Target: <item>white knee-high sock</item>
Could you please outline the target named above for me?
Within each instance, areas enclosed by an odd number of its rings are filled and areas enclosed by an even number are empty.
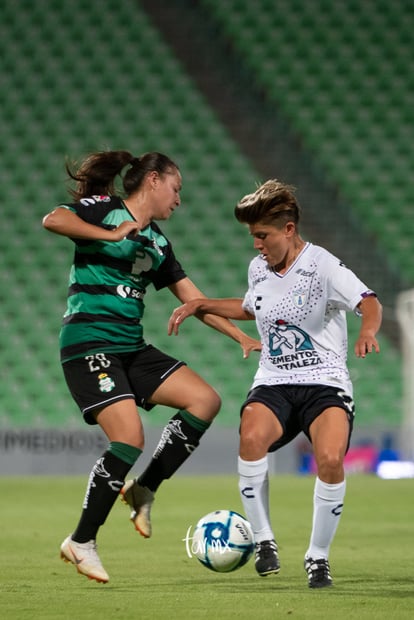
[[[317,477],[315,482],[313,504],[313,521],[309,547],[305,555],[314,559],[324,558],[327,559],[329,554],[329,550],[337,529],[342,511],[346,488],[346,481],[336,484],[329,484],[322,481]]]
[[[255,542],[259,542],[275,538],[270,524],[269,507],[269,492],[268,465],[267,456],[256,461],[248,461],[238,458],[239,488],[246,518],[250,523],[252,527]]]

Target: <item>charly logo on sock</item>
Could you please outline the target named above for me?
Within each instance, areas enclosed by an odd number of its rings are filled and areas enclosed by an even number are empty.
[[[254,488],[250,486],[246,486],[241,490],[241,494],[245,497],[249,499],[255,497],[254,490]]]
[[[120,492],[120,491],[124,485],[124,481],[118,480],[110,480],[108,483],[108,484],[112,490],[116,492]]]
[[[103,464],[104,457],[100,457],[102,458],[98,459],[93,469],[94,474],[104,478],[110,478],[111,474],[106,470]],[[114,479],[108,481],[108,486],[114,491],[119,492],[124,485],[124,481],[120,480],[112,480]]]
[[[104,457],[100,457],[96,462],[92,469],[88,480],[88,484],[83,504],[83,509],[87,509],[90,493],[92,488],[96,487],[94,480],[96,475],[100,476],[104,478],[109,478],[110,474],[106,470],[103,464]]]
[[[158,458],[158,457],[164,448],[167,443],[171,445],[173,443],[172,439],[172,435],[176,435],[181,439],[185,441],[187,437],[184,433],[181,428],[181,420],[175,420],[173,419],[168,422],[167,426],[163,429],[161,437],[153,456],[153,458]]]
[[[111,477],[110,473],[105,469],[104,464],[104,457],[100,457],[96,462],[91,472],[89,477],[87,489],[84,500],[83,505],[83,509],[87,508],[89,500],[91,489],[96,487],[95,476],[107,479]],[[108,486],[114,491],[119,492],[121,489],[124,483],[123,481],[115,480],[108,480]]]
[[[342,510],[344,505],[345,504],[341,503],[331,510],[331,513],[335,516],[339,516],[342,514]]]
[[[105,457],[100,457],[96,462],[93,468],[92,473],[93,473],[100,476],[104,478],[108,478],[111,476],[110,475],[106,470],[103,464],[104,458]]]

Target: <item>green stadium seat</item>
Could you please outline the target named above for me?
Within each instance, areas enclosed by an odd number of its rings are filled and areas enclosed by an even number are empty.
[[[5,293],[0,324],[2,339],[8,346],[0,350],[0,363],[7,371],[0,397],[3,425],[71,425],[79,420],[77,409],[69,395],[59,363],[57,339],[65,304],[66,284],[73,248],[69,240],[48,234],[41,227],[42,215],[66,199],[64,158],[77,159],[94,149],[125,148],[137,153],[153,149],[165,151],[179,163],[184,177],[183,208],[163,227],[175,243],[177,254],[200,288],[212,294],[225,294],[245,288],[245,268],[232,258],[220,283],[216,285],[229,238],[240,240],[240,247],[245,248],[245,230],[234,221],[232,209],[239,196],[252,187],[257,175],[238,150],[139,6],[118,4],[115,13],[109,0],[96,5],[78,0],[64,2],[40,0],[17,11],[11,0],[5,0],[0,28],[4,50],[2,62],[4,130],[0,153],[5,184],[1,287]],[[241,399],[237,372],[231,373],[229,360],[238,358],[236,345],[200,324],[178,340],[166,337],[166,324],[170,312],[177,303],[169,293],[149,291],[148,295],[157,296],[154,311],[149,312],[145,327],[149,339],[194,364],[202,375],[206,369],[212,384],[220,384],[226,403]],[[219,424],[234,425],[234,420],[224,412]],[[10,351],[20,352],[11,358]]]
[[[137,2],[115,3],[111,0],[88,4],[82,0],[39,0],[16,9],[16,2],[4,0],[0,28],[2,38],[3,138],[0,148],[4,186],[2,265],[0,284],[2,295],[1,336],[8,346],[0,350],[0,364],[7,370],[0,397],[3,425],[71,425],[80,418],[65,386],[58,360],[57,337],[65,304],[66,280],[73,249],[71,243],[41,230],[42,215],[66,199],[64,158],[79,158],[93,149],[126,148],[132,151],[165,150],[179,163],[184,177],[182,209],[163,227],[176,246],[178,256],[200,288],[210,295],[243,295],[246,287],[246,264],[254,252],[245,229],[234,221],[233,206],[257,181],[258,174],[240,152]],[[297,131],[360,217],[368,223],[403,271],[412,278],[414,257],[409,249],[413,233],[410,210],[413,200],[409,164],[412,147],[412,101],[406,96],[414,86],[409,60],[413,16],[384,1],[375,15],[361,2],[327,3],[317,12],[310,2],[281,0],[278,12],[271,0],[254,3],[248,0],[202,0],[239,52],[240,64],[247,67]],[[145,323],[148,337],[177,356],[187,359],[221,391],[226,404],[218,424],[236,426],[238,408],[256,366],[256,359],[239,368],[237,345],[193,322],[179,339],[168,338],[163,327],[176,302],[167,292],[150,292],[158,298]],[[383,417],[395,421],[400,388],[397,353],[385,344],[386,352],[375,366],[364,365],[364,381],[356,381],[361,420],[373,423],[384,402],[390,403]],[[387,183],[396,178],[402,206],[397,213]],[[391,175],[382,186],[370,187],[389,169]],[[358,363],[351,359],[351,371],[363,375]],[[362,147],[373,136],[372,146]]]

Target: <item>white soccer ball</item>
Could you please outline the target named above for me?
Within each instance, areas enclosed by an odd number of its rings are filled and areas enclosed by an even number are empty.
[[[249,522],[237,512],[230,510],[218,510],[208,514],[200,519],[196,525],[193,535],[191,549],[193,555],[206,567],[217,572],[231,572],[245,565],[252,555],[254,548],[253,533]]]

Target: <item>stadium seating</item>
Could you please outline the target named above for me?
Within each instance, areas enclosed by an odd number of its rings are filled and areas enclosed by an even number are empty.
[[[392,3],[380,1],[334,3],[318,0],[314,2],[281,0],[276,3],[266,0],[231,0],[225,4],[218,0],[202,0],[202,4],[210,10],[268,96],[275,101],[329,176],[336,184],[368,233],[373,232],[380,245],[402,272],[408,285],[414,283],[414,253],[407,250],[412,246],[413,219],[412,215],[413,193],[411,179],[414,122],[412,58],[413,52],[412,33],[414,25],[414,7],[403,0]]]
[[[184,179],[181,209],[163,228],[174,242],[176,253],[191,276],[207,294],[244,293],[246,257],[250,255],[251,244],[243,228],[233,224],[233,206],[241,194],[250,189],[257,177],[200,96],[137,4],[132,1],[120,3],[108,0],[96,6],[75,0],[64,3],[40,1],[18,12],[11,1],[5,2],[0,29],[4,46],[2,111],[6,118],[0,154],[4,181],[2,268],[0,276],[2,303],[1,326],[2,341],[8,345],[0,350],[3,382],[0,400],[3,425],[77,425],[79,416],[64,384],[58,358],[57,337],[65,305],[66,283],[73,248],[68,240],[51,235],[40,228],[44,214],[66,198],[64,159],[76,159],[93,150],[122,147],[138,153],[153,150],[165,151],[179,163]],[[193,321],[188,323],[180,340],[166,337],[168,316],[176,304],[170,293],[149,291],[147,304],[151,307],[145,326],[149,341],[188,361],[225,393],[227,423],[237,423],[240,397],[237,381],[227,381],[231,361],[241,364],[238,346]],[[148,423],[159,423],[163,413],[149,416]],[[243,382],[247,386],[254,367],[253,363]]]
[[[149,150],[165,151],[179,163],[184,177],[181,208],[164,227],[190,277],[210,296],[243,295],[246,284],[246,265],[253,252],[250,238],[232,217],[235,202],[254,186],[259,176],[251,163],[246,160],[135,0],[102,0],[98,4],[74,0],[37,0],[16,12],[13,0],[4,0],[0,28],[3,46],[1,65],[3,80],[1,107],[5,119],[0,154],[3,177],[3,216],[0,331],[3,345],[0,350],[3,383],[0,397],[1,425],[34,426],[77,426],[79,415],[64,384],[58,358],[57,337],[65,305],[66,279],[73,249],[69,241],[41,230],[41,217],[66,198],[64,158],[76,159],[93,150],[123,148],[139,153]],[[352,77],[339,76],[332,91],[325,91],[334,74],[317,74],[322,46],[323,24],[340,23],[343,16],[355,27],[351,10],[342,16],[328,15],[328,2],[319,23],[303,2],[282,2],[283,10],[276,16],[269,10],[275,3],[261,1],[262,11],[252,10],[256,3],[240,2],[205,2],[239,47],[241,57],[269,90],[270,96],[279,97],[294,129],[301,133],[315,156],[325,163],[327,172],[343,187],[366,226],[370,225],[403,270],[409,268],[413,258],[394,239],[400,237],[408,250],[410,221],[397,219],[388,183],[390,178],[399,178],[392,195],[399,195],[398,214],[402,219],[411,190],[404,180],[408,171],[409,137],[398,147],[391,144],[396,128],[391,125],[379,132],[371,147],[355,137],[369,134],[364,114],[339,130],[338,121],[352,116],[353,97],[346,97]],[[225,403],[217,424],[237,427],[239,406],[255,369],[258,356],[243,362],[238,346],[191,319],[184,325],[179,339],[166,337],[166,321],[176,303],[168,292],[148,292],[149,311],[145,326],[148,341],[187,361],[219,390]],[[384,356],[361,363],[351,362],[362,423],[398,423],[400,390],[398,353],[384,340]],[[168,412],[147,414],[147,424],[160,424]],[[370,170],[360,164],[367,163],[367,153],[377,156]],[[275,73],[272,61],[276,48],[280,68]],[[391,177],[390,163],[399,168],[399,177]],[[263,41],[270,37],[277,47],[267,49]],[[231,20],[223,9],[232,4]],[[350,54],[355,41],[347,34]],[[406,74],[395,75],[402,87]],[[411,131],[409,113],[406,109],[407,132]],[[350,113],[340,107],[346,99]],[[357,326],[351,321],[351,338]],[[390,217],[389,206],[394,208],[394,219]]]

